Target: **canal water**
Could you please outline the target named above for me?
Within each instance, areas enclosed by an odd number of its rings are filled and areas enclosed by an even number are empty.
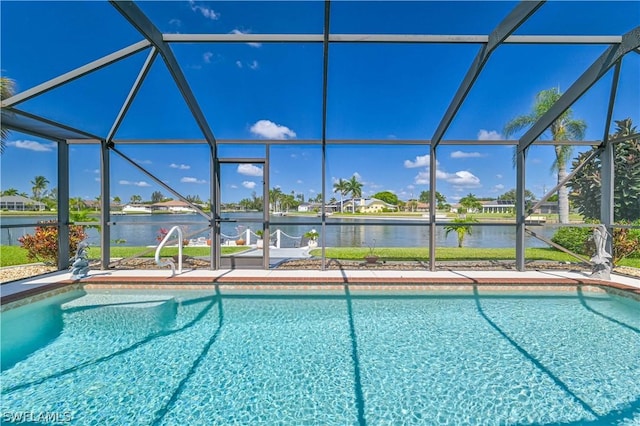
[[[326,225],[325,239],[327,247],[365,247],[375,244],[376,247],[427,247],[429,243],[429,231],[427,223],[419,226],[415,220],[376,220],[379,224],[371,225],[371,220],[360,218],[329,218]],[[197,233],[190,238],[208,237],[207,222],[203,217],[194,214],[182,215],[125,215],[112,217],[111,235],[112,245],[129,246],[148,246],[157,244],[161,228],[167,229],[175,225],[181,225],[185,234]],[[465,236],[464,247],[511,248],[515,246],[516,231],[514,226],[487,226],[473,225],[471,235]],[[315,217],[287,216],[271,218],[272,242],[278,228],[281,232],[281,247],[295,247],[300,241],[301,236],[312,229],[321,230],[320,219]],[[247,216],[241,213],[230,214],[237,222],[226,222],[221,224],[221,231],[224,239],[234,239],[249,228],[256,231],[258,224],[242,221]],[[18,238],[23,235],[34,233],[34,227],[20,227],[16,228],[1,229],[1,245],[20,245]],[[21,217],[1,217],[2,225],[15,225],[31,223],[43,220],[54,220],[55,216]],[[436,245],[442,247],[457,247],[457,233],[451,232],[447,237],[442,226],[437,226]],[[535,232],[550,239],[558,228],[551,226],[535,226]],[[100,231],[94,227],[87,230],[89,243],[95,246],[100,244]],[[545,243],[535,238],[526,236],[526,247],[548,247]],[[398,226],[399,223],[410,223],[410,226]]]

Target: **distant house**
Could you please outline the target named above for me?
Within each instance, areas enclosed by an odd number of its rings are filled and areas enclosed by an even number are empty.
[[[156,203],[152,204],[152,210],[164,211],[168,211],[172,213],[194,213],[195,211],[189,204],[183,201],[179,200],[172,200],[164,202]]]
[[[404,207],[404,210],[408,212],[428,212],[429,210],[429,203],[425,203],[417,200],[415,199],[408,199]]]
[[[556,201],[548,201],[541,203],[539,207],[536,209],[534,213],[541,214],[557,214],[559,213],[558,202]]]
[[[304,202],[306,203],[301,203],[298,207],[298,212],[311,212],[315,211],[319,209],[321,205],[320,203],[314,203]]]
[[[0,210],[19,211],[41,211],[45,210],[46,206],[44,203],[37,201],[18,195],[12,195],[8,196],[0,196]]]
[[[150,206],[146,205],[136,204],[127,204],[127,205],[123,207],[122,212],[126,214],[151,214],[152,210]]]
[[[355,203],[355,211],[362,213],[376,213],[381,212],[386,210],[397,211],[397,206],[390,204],[378,199],[374,198],[367,199],[363,198],[358,199],[350,199],[344,201],[344,210],[348,212],[353,210]]]
[[[498,214],[503,213],[507,213],[507,214],[515,212],[515,203],[511,200],[496,200],[494,201],[482,202],[482,213],[493,213]]]

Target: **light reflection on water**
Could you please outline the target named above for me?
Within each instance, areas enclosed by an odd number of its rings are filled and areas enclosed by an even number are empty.
[[[365,247],[375,242],[376,247],[427,247],[429,243],[429,226],[396,226],[398,222],[392,221],[383,225],[365,225],[368,219],[339,219],[352,223],[341,225],[333,225],[334,219],[329,219],[326,229],[325,244],[329,247]],[[114,216],[111,220],[115,223],[111,228],[112,245],[116,245],[114,241],[125,240],[117,245],[130,246],[145,246],[156,245],[160,228],[169,228],[174,225],[182,225],[185,233],[189,234],[207,227],[207,222],[202,216],[195,215],[142,215]],[[473,225],[471,235],[465,236],[464,247],[482,247],[491,248],[514,247],[516,234],[515,226],[485,226]],[[289,236],[299,237],[313,228],[321,230],[320,218],[288,216],[272,218],[271,233],[278,229]],[[243,213],[232,214],[239,222],[221,222],[221,232],[229,237],[238,235],[244,229],[250,228],[255,231],[260,224],[242,221]],[[25,234],[34,232],[34,227],[3,229],[1,235],[1,245],[19,245],[18,238]],[[443,247],[457,247],[457,237],[454,231],[447,236],[442,226],[437,226],[436,245]],[[55,219],[55,217],[14,217],[2,218],[3,224],[19,224]],[[87,229],[90,245],[100,246],[100,237],[98,229]],[[536,232],[550,239],[556,231],[557,227],[535,227]],[[526,247],[547,247],[545,243],[534,238],[526,236]],[[294,247],[300,240],[284,236],[281,241],[283,247]],[[278,225],[282,221],[308,223],[317,221],[316,225]],[[206,230],[192,238],[209,236]]]

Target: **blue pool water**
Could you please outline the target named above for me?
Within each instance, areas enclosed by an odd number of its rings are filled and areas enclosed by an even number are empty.
[[[310,424],[333,425],[359,424],[494,425],[590,424],[640,425],[640,302],[612,295],[579,292],[498,294],[479,293],[370,295],[346,291],[312,296],[297,293],[276,295],[152,292],[71,293],[2,313],[2,421],[15,421],[26,413],[36,420],[84,425],[112,425]]]

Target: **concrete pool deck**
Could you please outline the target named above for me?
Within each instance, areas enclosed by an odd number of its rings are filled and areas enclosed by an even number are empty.
[[[0,285],[1,303],[3,307],[12,302],[53,291],[66,291],[70,288],[105,289],[205,289],[217,284],[228,289],[243,289],[248,290],[307,289],[314,290],[343,288],[347,284],[363,290],[391,289],[404,290],[458,290],[463,287],[478,286],[484,289],[516,290],[549,287],[556,289],[570,289],[579,286],[597,286],[621,290],[640,300],[640,279],[611,273],[611,281],[592,279],[587,272],[554,270],[510,271],[415,271],[369,270],[216,270],[184,270],[182,274],[170,277],[170,270],[91,270],[88,277],[77,280],[72,279],[70,272],[64,271],[7,283]]]

